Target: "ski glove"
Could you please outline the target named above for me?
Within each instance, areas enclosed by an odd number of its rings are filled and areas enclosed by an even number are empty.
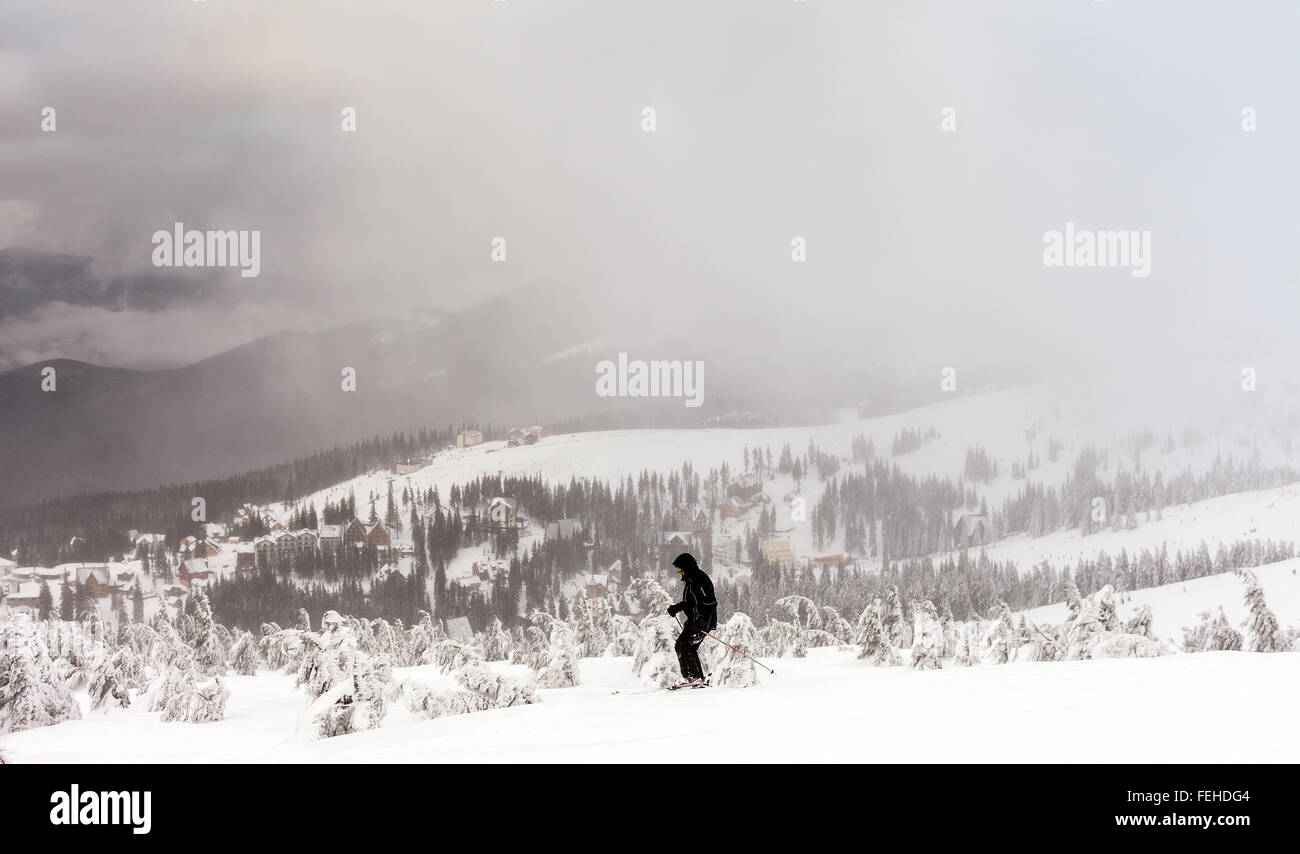
[[[676,604],[668,606],[667,610],[668,616],[675,616],[681,608],[681,605]]]

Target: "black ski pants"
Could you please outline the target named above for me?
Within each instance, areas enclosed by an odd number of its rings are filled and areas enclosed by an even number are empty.
[[[705,678],[697,651],[706,636],[704,631],[694,620],[688,619],[685,624],[676,642],[675,647],[683,679]]]

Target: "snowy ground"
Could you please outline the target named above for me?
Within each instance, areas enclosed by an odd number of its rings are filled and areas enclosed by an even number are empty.
[[[1300,730],[1294,726],[1294,711],[1300,701],[1300,653],[1264,654],[1219,652],[1161,658],[1018,664],[922,672],[864,667],[850,650],[819,649],[806,659],[773,661],[778,674],[753,687],[612,696],[611,687],[633,687],[628,658],[583,660],[581,687],[543,691],[541,704],[422,722],[401,711],[391,712],[382,729],[315,742],[295,732],[295,715],[305,702],[285,674],[233,677],[227,720],[208,724],[159,724],[157,714],[121,711],[3,737],[0,746],[10,763],[221,762],[502,762],[665,763],[692,756],[706,762],[1300,762]]]
[[[1300,730],[1294,726],[1294,711],[1300,703],[1300,653],[1217,652],[1154,658],[990,665],[929,671],[864,666],[853,649],[812,649],[807,659],[771,659],[775,672],[753,687],[614,695],[611,690],[642,690],[631,673],[631,658],[583,659],[580,687],[539,691],[541,704],[428,721],[392,705],[382,729],[319,741],[298,727],[306,698],[293,687],[293,676],[265,671],[255,677],[231,676],[226,720],[207,724],[161,723],[158,714],[133,710],[87,713],[84,719],[0,737],[0,749],[8,762],[105,763],[130,762],[527,762],[660,763],[693,754],[712,762],[1300,762]],[[1152,605],[1156,635],[1181,641],[1181,626],[1194,624],[1200,611],[1223,605],[1234,625],[1245,617],[1242,580],[1230,573],[1136,592],[1118,611],[1125,618],[1143,603]],[[1300,623],[1300,558],[1256,569],[1269,604],[1284,626]],[[441,688],[455,688],[452,678],[433,667],[399,668],[395,674]],[[1028,611],[1039,624],[1062,620],[1064,604]],[[494,663],[493,669],[514,675],[526,674],[522,666]]]

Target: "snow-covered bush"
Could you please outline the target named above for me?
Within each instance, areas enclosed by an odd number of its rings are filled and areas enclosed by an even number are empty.
[[[1090,658],[1151,657],[1170,654],[1175,651],[1163,641],[1145,635],[1119,632],[1109,632],[1101,635],[1091,650]]]
[[[449,639],[444,639],[437,642],[431,649],[426,650],[417,663],[425,665],[434,664],[444,673],[455,671],[482,660],[482,653],[477,647]]]
[[[1183,627],[1184,639],[1182,646],[1185,651],[1191,653],[1206,651],[1232,650],[1237,652],[1243,648],[1244,636],[1231,626],[1220,605],[1217,616],[1212,617],[1209,611],[1200,613],[1201,623],[1194,627]]]
[[[1152,623],[1153,619],[1151,607],[1147,604],[1140,605],[1135,614],[1123,624],[1122,631],[1127,634],[1135,634],[1150,638],[1154,638],[1152,630]]]
[[[490,700],[495,708],[501,708],[535,703],[541,700],[535,696],[535,683],[530,680],[521,680],[497,674],[481,663],[473,663],[456,674],[457,681],[465,688]]]
[[[759,646],[765,656],[803,658],[807,656],[803,630],[796,624],[780,620],[773,619],[769,616],[768,624],[759,631]]]

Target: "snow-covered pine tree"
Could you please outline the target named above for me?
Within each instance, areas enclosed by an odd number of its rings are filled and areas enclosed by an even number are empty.
[[[1240,574],[1246,586],[1244,601],[1250,611],[1248,626],[1250,641],[1250,652],[1275,652],[1290,651],[1291,641],[1282,630],[1276,617],[1266,604],[1262,588],[1255,573],[1251,569],[1243,570]]]
[[[656,582],[650,581],[639,588],[638,599],[649,610],[638,626],[638,639],[633,662],[633,672],[646,683],[666,688],[682,680],[674,645],[680,628],[675,620],[666,614],[668,597]],[[643,582],[647,579],[636,579]]]
[[[754,685],[758,682],[757,668],[752,659],[735,651],[723,644],[713,644],[707,653],[712,684],[739,687]],[[720,637],[725,643],[744,653],[754,654],[758,633],[750,618],[743,613],[737,612],[723,625]]]
[[[537,686],[541,688],[562,688],[580,685],[578,658],[575,634],[569,624],[554,619],[551,624],[549,657],[546,665],[537,675]]]
[[[1195,653],[1204,651],[1207,647],[1207,638],[1210,625],[1211,615],[1209,611],[1200,612],[1200,623],[1194,626],[1182,626],[1184,637],[1181,648],[1188,653]]]
[[[589,600],[589,606],[596,642],[592,648],[596,650],[593,655],[599,656],[608,654],[609,647],[616,635],[613,608],[608,597],[598,597]]]
[[[936,608],[928,599],[912,603],[913,623],[913,644],[911,654],[911,668],[921,670],[938,669],[942,667],[940,660],[943,643],[943,633]]]
[[[631,618],[621,615],[613,615],[611,619],[613,628],[611,634],[613,638],[603,654],[611,656],[635,656],[638,644],[639,634],[637,623]]]
[[[386,671],[369,656],[357,649],[354,632],[336,611],[328,611],[322,618],[322,633],[303,632],[302,637],[307,651],[298,670],[297,684],[305,689],[310,699],[304,718],[321,739],[379,727],[386,711],[384,697],[384,676]]]
[[[822,623],[823,629],[835,637],[837,645],[848,645],[854,643],[854,627],[835,608],[828,606],[822,606]]]
[[[994,622],[985,639],[986,653],[985,657],[991,664],[1005,664],[1012,660],[1017,634],[1010,609],[1005,602],[999,602],[991,615]]]
[[[596,626],[596,616],[593,609],[593,602],[580,587],[572,600],[570,611],[571,617],[569,624],[573,629],[577,651],[579,657],[595,657],[600,655],[609,641],[605,633]]]
[[[964,623],[958,623],[956,630],[957,637],[953,661],[953,665],[959,667],[967,667],[974,666],[979,661],[972,639],[975,635],[975,631]]]
[[[489,661],[500,661],[509,660],[513,645],[510,635],[505,631],[499,618],[494,617],[489,625],[484,646],[484,660]]]
[[[66,720],[81,719],[80,708],[73,693],[56,677],[47,649],[26,617],[13,619],[0,625],[0,734],[53,725]]]
[[[1243,649],[1245,636],[1230,625],[1224,612],[1220,605],[1217,616],[1209,624],[1206,635],[1206,644],[1202,649],[1224,651],[1239,651]]]
[[[902,661],[886,634],[881,617],[881,601],[877,599],[867,606],[859,620],[860,640],[861,649],[857,658],[865,660],[873,666],[898,666]]]
[[[230,657],[230,665],[239,675],[256,675],[259,663],[258,646],[251,633],[240,631],[238,640],[236,641]]]
[[[887,591],[880,613],[880,617],[886,638],[893,647],[901,647],[906,646],[906,637],[907,633],[902,606],[897,587],[891,584]]]
[[[226,649],[214,625],[210,603],[206,592],[200,587],[191,592],[195,612],[193,629],[194,665],[200,675],[224,674],[226,670]]]
[[[114,651],[95,671],[90,679],[88,689],[91,710],[105,709],[114,707],[127,708],[131,702],[129,690],[133,682],[132,673],[139,669],[139,662],[131,646],[123,646]]]

